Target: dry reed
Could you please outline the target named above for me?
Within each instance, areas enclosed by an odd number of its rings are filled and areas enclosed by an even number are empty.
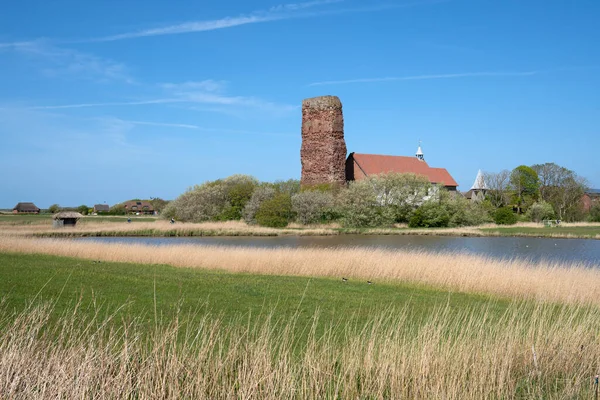
[[[20,238],[0,236],[0,252],[37,253],[86,259],[147,264],[168,264],[173,266],[224,270],[236,273],[250,273],[279,275],[314,276],[368,280],[379,282],[408,282],[428,285],[455,291],[482,293],[514,298],[524,298],[558,302],[600,305],[600,269],[595,266],[579,263],[564,264],[548,262],[533,263],[527,260],[511,259],[501,260],[459,253],[432,253],[420,251],[399,251],[369,248],[316,249],[300,248],[296,249],[288,248],[270,249],[214,246],[181,245],[167,246],[152,246],[137,244],[98,243],[73,240]]]
[[[138,320],[117,322],[115,313],[104,319],[100,311],[91,317],[74,309],[68,311],[55,323],[49,323],[51,306],[35,306],[14,316],[0,309],[0,397],[27,399],[85,398],[238,399],[443,399],[592,398],[593,376],[600,371],[600,346],[598,335],[599,308],[587,309],[538,305],[512,304],[503,316],[491,319],[484,310],[461,310],[455,312],[442,308],[432,313],[419,325],[410,325],[410,310],[378,312],[365,324],[348,323],[330,327],[318,335],[318,313],[314,319],[307,338],[301,338],[296,328],[297,318],[287,321],[278,320],[272,314],[259,317],[256,325],[239,324],[233,327],[207,315],[198,319],[176,316],[169,325],[160,325],[148,334]]]

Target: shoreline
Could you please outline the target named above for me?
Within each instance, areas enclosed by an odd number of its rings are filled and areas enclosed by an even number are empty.
[[[193,229],[188,230],[184,229],[169,230],[153,229],[118,231],[106,231],[98,230],[82,231],[70,230],[41,232],[23,235],[26,237],[47,238],[107,237],[274,237],[313,236],[318,237],[352,235],[377,236],[433,236],[456,237],[501,237],[563,239],[577,239],[600,240],[600,234],[577,234],[566,232],[514,232],[490,231],[482,230],[490,228],[454,228],[425,230],[421,229],[359,229],[350,228],[346,229],[315,230],[289,229],[282,229],[274,232],[250,231],[243,231],[212,229],[203,230]]]

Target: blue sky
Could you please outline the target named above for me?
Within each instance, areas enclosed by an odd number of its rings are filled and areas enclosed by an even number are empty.
[[[0,9],[0,208],[10,208],[20,201],[34,201],[38,206],[116,203],[132,198],[174,198],[193,185],[239,172],[265,180],[300,178],[301,99],[326,94],[339,95],[344,107],[347,150],[362,153],[413,155],[420,139],[429,165],[447,168],[464,190],[469,190],[478,170],[493,171],[553,161],[587,178],[593,187],[600,187],[599,151],[600,147],[600,26],[600,2],[593,0],[371,0],[317,0],[293,3],[239,0],[163,2],[151,0],[86,2],[69,0],[5,2]]]

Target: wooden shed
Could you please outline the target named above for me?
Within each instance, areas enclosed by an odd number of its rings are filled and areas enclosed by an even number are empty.
[[[57,228],[62,227],[74,227],[79,219],[83,217],[80,213],[71,211],[64,211],[53,215],[53,227]]]

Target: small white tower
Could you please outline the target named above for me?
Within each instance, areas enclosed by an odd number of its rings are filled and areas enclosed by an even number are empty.
[[[419,145],[416,154],[416,156],[419,160],[424,161],[424,154],[421,147],[421,141],[419,141]]]
[[[488,188],[485,182],[484,176],[481,170],[479,170],[474,183],[470,190],[470,197],[472,201],[483,201],[488,190]]]
[[[471,186],[471,190],[478,190],[482,191],[484,190],[488,190],[488,188],[485,182],[484,176],[481,170],[479,170],[474,183],[472,187]]]

